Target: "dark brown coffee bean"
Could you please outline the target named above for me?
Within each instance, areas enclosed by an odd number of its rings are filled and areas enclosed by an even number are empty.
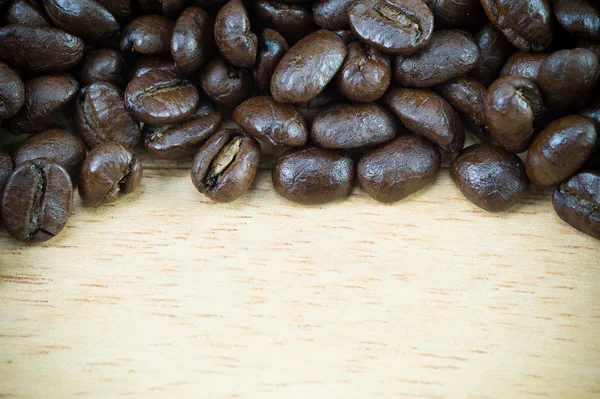
[[[128,20],[132,14],[133,6],[133,0],[95,0],[107,9],[115,18],[121,22],[124,22]]]
[[[595,123],[597,131],[600,131],[600,92],[596,97],[590,104],[590,105],[581,112],[581,116],[582,115],[589,118]]]
[[[313,23],[313,19],[309,10],[300,5],[292,5],[270,0],[258,0],[254,2],[254,13],[258,23],[262,26],[273,29],[281,34],[293,45],[302,38],[317,29],[317,26]]]
[[[222,120],[221,114],[212,103],[202,99],[198,108],[193,114],[177,124],[157,125],[144,125],[143,131],[145,139],[145,146],[148,151],[159,158],[168,159],[177,159],[194,155],[199,147],[211,136],[217,131]]]
[[[12,159],[9,153],[4,150],[0,150],[0,207],[2,202],[2,196],[3,190],[8,179],[12,175],[13,171],[13,164]]]
[[[96,82],[105,81],[112,83],[120,87],[123,82],[123,74],[125,67],[124,59],[119,51],[107,48],[105,49],[97,49],[90,52],[84,57],[80,65],[80,82],[82,86],[86,86]]]
[[[598,58],[591,51],[583,49],[574,49],[572,50],[561,50],[554,53],[547,58],[540,67],[538,79],[538,85],[544,96],[545,102],[551,109],[563,112],[575,111],[582,107],[590,97],[600,77],[600,64]]]
[[[84,42],[77,37],[58,29],[35,27],[20,25],[10,25],[0,28],[0,59],[13,66],[20,68],[37,72],[61,72],[69,69],[79,63],[84,53]]]
[[[326,30],[321,30],[310,34],[301,40],[286,53],[275,70],[271,83],[271,92],[276,101],[287,103],[300,103],[309,100],[322,92],[340,68],[346,56],[347,51],[345,45],[340,37],[334,33]]]
[[[541,51],[547,48],[551,44],[553,37],[553,18],[551,6],[548,0],[522,0],[518,1],[510,0],[480,0],[488,17],[504,34],[510,42],[521,50],[530,51]]]
[[[258,42],[257,36],[250,29],[250,20],[246,9],[240,0],[229,0],[219,11],[215,19],[214,32],[215,40],[217,47],[222,55],[231,63],[242,68],[252,68],[256,61]]]
[[[358,42],[352,42],[347,47],[347,56],[337,76],[337,86],[342,94],[347,98],[353,101],[362,102],[369,102],[377,100],[384,95],[390,84],[392,76],[391,61],[389,56],[368,45]]]
[[[190,7],[181,14],[175,25],[171,42],[171,53],[178,71],[184,74],[189,74],[197,71],[205,65],[209,60],[214,52],[213,31],[213,27],[214,23],[212,17],[203,9],[196,7]]]
[[[233,108],[252,96],[254,89],[254,81],[252,75],[248,70],[239,68],[234,65],[227,62],[223,57],[217,56],[209,62],[200,75],[200,85],[202,89],[211,100],[217,104],[223,106]]]
[[[553,11],[559,23],[565,30],[574,35],[595,40],[600,40],[600,8],[597,3],[592,0],[553,0]]]
[[[392,203],[400,200],[422,189],[433,181],[441,168],[441,155],[437,146],[423,137],[412,134],[407,134],[401,136],[366,155],[361,158],[357,170],[358,179],[363,190],[370,196],[378,201],[386,203]]]
[[[550,53],[532,53],[521,51],[519,51],[510,56],[501,71],[501,76],[509,76],[511,75],[524,77],[536,83],[537,83],[540,67],[550,55]]]
[[[420,0],[357,0],[351,6],[349,12],[349,20],[352,31],[360,40],[373,46],[386,53],[399,54],[410,54],[425,46],[431,38],[433,30],[434,21],[432,11]]]
[[[195,87],[190,83],[178,77],[175,73],[157,70],[152,70],[130,81],[125,92],[125,103],[126,107],[138,121],[151,124],[165,124],[178,122],[190,115],[197,109],[199,101],[199,95]]]
[[[414,133],[424,136],[439,145],[445,150],[451,152],[457,152],[463,149],[465,138],[464,128],[460,119],[452,107],[440,96],[431,90],[417,89],[409,89],[393,87],[388,92],[384,98],[385,103],[408,129]]]
[[[500,71],[515,48],[507,41],[505,37],[492,23],[489,23],[477,33],[475,40],[479,50],[479,58],[476,67],[469,73],[486,86],[490,85],[499,77]]]
[[[534,83],[528,79],[516,76],[505,76],[493,83],[488,90],[484,106],[485,118],[487,126],[495,140],[508,151],[518,153],[526,151],[543,121],[545,111],[542,94]]]
[[[28,0],[14,0],[6,11],[5,21],[7,25],[14,24],[19,24],[40,27],[51,27],[51,25],[41,6],[34,1]]]
[[[475,79],[470,77],[461,77],[444,83],[436,88],[440,93],[461,116],[466,124],[470,131],[484,137],[488,137],[489,133],[485,125],[485,121],[484,104],[486,96],[486,87],[481,83]]]
[[[73,120],[79,132],[90,148],[99,145],[100,143],[113,141],[132,149],[138,142],[140,137],[140,126],[125,109],[123,92],[113,84],[106,82],[97,82],[83,88],[79,94],[73,108]]]
[[[592,121],[582,116],[569,116],[557,120],[548,125],[533,142],[527,154],[526,165],[527,174],[533,183],[539,185],[555,185],[567,179],[577,172],[591,156],[597,146],[597,132]]]
[[[24,103],[25,99],[25,88],[19,76],[6,64],[0,61],[0,120],[8,119],[15,115],[20,110]]]
[[[144,15],[130,22],[123,30],[120,41],[120,48],[123,53],[127,55],[134,55],[138,54],[145,55],[154,55],[169,54],[171,41],[174,25],[172,21],[162,16],[154,15]]]
[[[169,58],[159,57],[149,56],[151,57],[143,57],[138,60],[134,65],[129,72],[129,80],[142,75],[151,70],[156,70],[169,71],[174,73],[178,73],[177,69],[173,60]]]
[[[193,163],[191,175],[193,184],[199,192],[216,202],[232,202],[248,191],[254,181],[258,168],[260,157],[260,145],[254,138],[244,135],[242,131],[231,129],[224,129],[214,135],[198,150]]]
[[[259,96],[248,99],[235,109],[233,115],[233,119],[242,129],[246,133],[251,135],[256,138],[274,145],[280,145],[296,147],[300,147],[305,145],[308,137],[308,130],[304,118],[296,109],[293,105],[277,103],[271,96]]]
[[[72,206],[73,188],[69,175],[63,167],[51,161],[43,159],[31,160],[17,167],[7,182],[4,190],[2,202],[2,218],[7,231],[18,240],[28,242],[39,242],[48,240],[59,234],[66,224],[70,215]]]
[[[583,48],[592,51],[597,57],[600,61],[600,41],[597,41],[580,39],[576,41],[576,43],[575,47],[579,48]]]
[[[434,15],[435,26],[448,28],[457,27],[466,27],[472,24],[483,16],[483,14],[479,0],[426,0]]]
[[[270,85],[271,79],[276,67],[285,53],[289,50],[288,44],[284,37],[274,30],[268,28],[264,30],[259,38],[259,44],[255,70],[256,72],[256,83],[259,94],[270,94]]]
[[[530,184],[525,171],[525,166],[518,156],[508,152],[501,147],[487,144],[478,144],[467,148],[460,153],[451,164],[450,173],[453,180],[460,192],[472,203],[489,212],[500,212],[508,209],[523,199],[529,189]]]
[[[323,28],[333,30],[342,30],[350,28],[349,18],[348,13],[353,1],[351,0],[317,0],[312,4],[313,20],[317,25]]]
[[[25,83],[25,101],[23,106],[19,112],[11,119],[10,127],[14,134],[21,134],[25,133],[29,134],[42,131],[51,122],[54,115],[64,109],[75,97],[79,88],[77,81],[71,75],[65,74],[43,76],[33,79]]]
[[[587,171],[578,174],[562,184],[555,191],[553,197],[553,205],[554,209],[560,218],[576,229],[595,238],[600,239],[600,172]]]

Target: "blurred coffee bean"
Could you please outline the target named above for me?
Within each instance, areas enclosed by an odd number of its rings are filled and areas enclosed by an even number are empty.
[[[578,230],[595,238],[600,239],[600,172],[589,171],[585,171],[574,176],[567,181],[562,183],[555,191],[553,197],[553,207],[559,217],[573,227]]]
[[[22,107],[25,101],[25,86],[17,74],[6,64],[0,61],[0,120],[8,119],[15,115]]]
[[[96,82],[104,81],[112,83],[120,87],[123,83],[123,75],[125,68],[125,63],[121,53],[117,50],[105,48],[90,51],[85,55],[79,67],[80,82],[82,86],[86,86]]]
[[[481,83],[475,79],[470,77],[461,77],[442,84],[436,88],[440,93],[460,115],[471,132],[477,134],[482,138],[489,138],[489,133],[485,125],[485,121],[484,104],[486,96],[486,87]]]
[[[5,17],[5,21],[6,25],[17,24],[40,27],[52,27],[42,7],[37,2],[29,0],[13,0],[6,12]]]
[[[264,0],[256,0],[254,3],[254,14],[258,23],[264,27],[273,29],[285,37],[289,43],[294,44],[302,38],[317,29],[310,12],[301,5],[291,4],[287,4],[276,1]]]
[[[349,10],[353,0],[318,0],[312,3],[312,17],[315,23],[322,28],[333,30],[342,30],[350,28],[349,17]]]
[[[270,84],[272,76],[279,62],[283,56],[289,49],[288,44],[284,37],[274,30],[266,28],[259,37],[259,44],[255,69],[257,89],[260,94],[270,94]]]
[[[162,16],[154,15],[147,15],[136,18],[124,27],[120,41],[120,49],[126,55],[156,55],[169,54],[174,25],[174,22]]]
[[[186,75],[197,71],[201,68],[209,61],[212,56],[214,51],[213,32],[213,27],[214,23],[212,18],[207,12],[200,8],[194,7],[190,7],[183,12],[178,19],[175,25],[171,42],[171,53],[178,71]]]
[[[233,108],[252,96],[254,89],[254,81],[252,75],[248,70],[239,68],[234,65],[227,62],[223,57],[217,56],[212,59],[203,70],[200,76],[200,85],[205,94],[215,103],[222,106]]]
[[[369,45],[358,42],[352,42],[347,47],[347,56],[337,76],[337,86],[342,94],[347,98],[353,101],[362,102],[369,102],[374,101],[382,97],[387,90],[390,84],[392,76],[391,60],[389,56],[377,50]]]
[[[476,35],[475,41],[479,50],[479,58],[475,68],[469,73],[487,87],[493,83],[498,78],[502,68],[511,54],[515,49],[505,37],[492,23],[488,23]]]
[[[600,38],[600,7],[596,1],[592,0],[553,0],[553,10],[558,22],[565,30],[574,35],[598,41]]]
[[[249,15],[241,0],[229,0],[219,11],[215,19],[214,32],[215,40],[217,47],[222,55],[231,63],[242,68],[252,68],[256,61],[258,41],[257,37],[251,30]]]

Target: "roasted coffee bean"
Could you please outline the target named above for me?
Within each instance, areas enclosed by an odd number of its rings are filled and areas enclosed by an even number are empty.
[[[177,124],[157,125],[144,125],[143,131],[145,139],[145,146],[146,150],[159,158],[168,159],[177,159],[185,157],[193,156],[199,147],[211,136],[217,131],[222,120],[221,114],[212,103],[202,99],[198,108],[193,114]]]
[[[359,104],[347,103],[338,103],[322,111],[314,117],[311,129],[311,137],[313,142],[320,147],[335,149],[347,149],[374,146],[392,140],[396,135],[397,128],[393,116],[384,108],[374,103],[363,103]]]
[[[368,45],[358,42],[352,42],[347,47],[347,56],[337,76],[337,86],[342,94],[347,98],[353,101],[362,102],[369,102],[377,100],[384,95],[390,84],[392,76],[391,63],[389,56]]]
[[[483,14],[479,0],[424,0],[428,4],[432,11],[434,16],[435,26],[448,28],[457,27],[466,27],[473,24],[476,20],[482,16]]]
[[[485,125],[485,121],[484,104],[486,96],[486,87],[481,83],[475,79],[470,77],[461,77],[444,83],[436,88],[440,93],[460,115],[470,131],[479,135],[481,137],[486,138],[490,135]]]
[[[411,55],[397,56],[395,62],[395,78],[398,83],[406,87],[431,87],[467,73],[476,66],[479,56],[479,51],[471,36],[465,32],[457,30],[443,30],[434,32],[428,45],[418,52]]]
[[[487,144],[477,144],[463,150],[453,161],[450,168],[450,174],[459,191],[472,203],[489,212],[497,212],[506,210],[522,200],[529,189],[530,184],[526,174],[525,167],[519,157],[498,146]]]
[[[349,9],[349,20],[352,31],[360,40],[373,46],[386,53],[399,54],[410,54],[427,45],[432,36],[434,20],[431,10],[420,0],[356,0]]]
[[[251,31],[249,15],[241,0],[229,0],[219,11],[215,19],[214,32],[215,40],[217,47],[222,55],[231,63],[241,68],[252,68],[256,61],[258,42],[257,36]]]
[[[350,28],[349,17],[349,10],[353,0],[317,0],[312,4],[313,19],[316,24],[322,28],[333,30],[344,30]]]
[[[532,53],[521,51],[519,51],[510,56],[501,71],[501,76],[509,76],[511,75],[525,77],[537,84],[540,67],[549,56],[551,53]]]
[[[308,137],[308,130],[304,118],[296,109],[293,105],[277,103],[271,96],[259,96],[248,99],[235,109],[233,115],[233,119],[242,129],[246,133],[251,135],[256,138],[274,145],[281,145],[295,147],[300,147],[305,145]]]
[[[113,141],[132,149],[138,142],[140,137],[140,126],[125,109],[124,96],[122,91],[114,85],[108,82],[96,82],[82,89],[77,98],[72,113],[74,122],[79,132],[89,147],[95,147],[101,143]]]
[[[66,224],[71,212],[73,196],[73,186],[69,175],[63,167],[44,158],[26,162],[17,167],[7,182],[4,190],[2,202],[2,218],[7,231],[18,240],[28,242],[39,242],[48,240],[59,234]]]
[[[175,25],[171,42],[171,53],[178,71],[184,74],[189,74],[197,71],[205,65],[210,59],[214,51],[213,32],[213,27],[214,23],[212,18],[205,10],[195,7],[190,7],[181,14]]]
[[[0,149],[0,206],[2,201],[2,193],[6,183],[13,172],[13,162],[10,154],[6,151]]]
[[[190,115],[197,109],[199,101],[199,95],[195,87],[190,83],[180,78],[173,72],[153,70],[131,80],[125,92],[125,103],[126,107],[138,121],[151,124],[165,124],[178,122]]]
[[[125,65],[124,60],[120,52],[116,50],[105,48],[107,49],[97,49],[92,51],[85,55],[80,65],[80,82],[82,86],[86,86],[96,82],[104,81],[112,83],[120,87],[123,82],[123,73],[125,69]]]
[[[78,191],[85,206],[96,207],[104,203],[110,203],[116,201],[121,193],[126,195],[133,192],[139,187],[143,172],[142,164],[135,153],[131,150],[115,142],[106,142],[98,145],[92,149],[86,158],[82,166],[79,178]]]
[[[574,35],[595,40],[600,40],[600,8],[594,0],[553,0],[553,11],[559,23],[565,30]]]
[[[510,42],[521,50],[530,51],[541,51],[545,49],[551,44],[553,37],[553,18],[551,6],[549,0],[481,0],[481,3],[490,21],[496,25],[504,34]]]
[[[151,70],[157,70],[168,71],[172,72],[177,73],[177,69],[173,60],[169,58],[150,56],[152,57],[143,57],[138,60],[134,65],[129,72],[129,80],[142,75]]]
[[[73,135],[67,131],[59,129],[52,129],[28,137],[20,146],[14,154],[14,162],[17,166],[26,162],[42,158],[50,160],[62,166],[73,178],[79,174],[82,163],[86,156],[86,146],[82,139]]]
[[[275,69],[283,56],[289,49],[288,44],[284,37],[277,32],[271,29],[264,29],[260,37],[255,70],[257,87],[259,94],[270,94],[270,82]]]
[[[561,184],[554,193],[553,198],[553,208],[560,218],[576,229],[595,238],[600,239],[600,172],[589,171],[585,171],[574,176],[567,181]]]
[[[597,131],[600,132],[600,92],[589,106],[582,111],[581,115],[585,116],[592,120],[595,123]]]
[[[465,139],[464,128],[460,119],[449,103],[436,93],[430,90],[392,87],[384,97],[385,103],[408,129],[414,133],[424,136],[439,145],[448,152],[458,152],[463,148]]]
[[[37,72],[61,72],[69,69],[79,63],[84,53],[84,42],[77,37],[58,29],[27,26],[23,25],[10,25],[0,28],[0,59],[13,66]]]
[[[254,3],[254,14],[258,23],[262,26],[273,29],[283,35],[289,43],[294,44],[302,38],[317,29],[310,12],[301,5],[292,5],[270,0],[256,0]]]
[[[561,50],[554,53],[547,58],[540,67],[538,79],[538,85],[543,94],[546,105],[553,110],[564,112],[575,111],[582,107],[587,101],[591,95],[600,77],[600,63],[595,54],[588,50],[582,49],[575,49],[571,50]]]
[[[309,100],[322,92],[340,68],[346,56],[347,51],[345,45],[340,37],[334,33],[326,30],[320,30],[306,36],[295,45],[285,54],[275,70],[271,83],[271,92],[276,101],[287,103],[300,103]]]
[[[123,53],[127,55],[154,55],[169,54],[171,42],[174,26],[173,22],[165,17],[156,15],[144,15],[132,21],[124,28],[120,41],[120,48]]]
[[[506,76],[499,79],[490,86],[487,93],[484,105],[485,118],[487,126],[495,140],[508,151],[518,153],[526,151],[544,120],[545,111],[542,94],[534,83],[528,79],[516,76]]]
[[[479,31],[476,36],[475,41],[479,50],[479,59],[475,68],[469,73],[487,87],[493,83],[498,78],[502,68],[515,48],[510,44],[502,33],[493,24],[489,23]]]
[[[306,101],[293,104],[297,107],[310,110],[324,107],[344,99],[336,88],[334,84],[330,83],[324,90],[314,97]]]
[[[191,175],[193,184],[199,192],[216,202],[232,202],[248,191],[254,181],[258,168],[260,157],[260,145],[254,138],[244,135],[241,131],[233,129],[224,129],[212,136],[198,151],[194,159]]]
[[[345,44],[349,44],[357,40],[352,31],[350,30],[338,30],[333,32],[337,34],[337,35],[341,37]]]
[[[5,19],[6,25],[17,24],[40,27],[51,27],[51,25],[41,6],[34,1],[28,0],[14,0],[6,11]]]
[[[0,120],[4,119],[8,119],[15,115],[20,110],[24,103],[25,99],[25,88],[19,76],[6,64],[0,61]]]
[[[425,138],[414,134],[407,134],[401,136],[366,155],[361,158],[357,170],[358,179],[363,190],[369,195],[378,201],[386,203],[392,203],[400,200],[422,189],[433,181],[441,168],[441,155],[437,146]]]
[[[128,20],[132,14],[133,8],[133,0],[95,0],[107,9],[118,21],[123,22]]]
[[[533,142],[527,154],[526,165],[526,171],[531,181],[535,184],[544,186],[549,185],[555,185],[567,179],[577,172],[592,155],[598,144],[598,136],[594,125],[592,121],[582,116],[569,116],[557,120],[548,125]]]
[[[25,101],[23,106],[19,112],[11,119],[10,126],[11,131],[16,134],[21,134],[25,133],[29,134],[42,131],[52,120],[54,115],[64,109],[75,97],[79,88],[77,81],[71,75],[64,74],[40,76],[25,83]]]
[[[597,41],[580,39],[576,41],[575,47],[579,48],[583,48],[592,51],[597,57],[600,61],[600,41]]]
[[[205,94],[215,103],[222,106],[233,108],[249,98],[250,98],[254,90],[254,81],[252,75],[248,70],[239,68],[234,65],[227,62],[223,57],[217,56],[209,62],[200,75],[200,85]]]

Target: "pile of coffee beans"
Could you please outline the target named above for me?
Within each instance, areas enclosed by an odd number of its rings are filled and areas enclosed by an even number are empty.
[[[447,154],[454,154],[449,173],[461,193],[472,203],[490,212],[506,211],[524,198],[532,184],[555,187],[552,202],[559,217],[580,231],[600,239],[600,4],[593,0],[45,0],[0,0],[0,143],[1,221],[10,234],[21,241],[44,241],[59,234],[70,216],[75,186],[85,206],[98,207],[136,190],[142,178],[141,147],[158,159],[192,159],[191,181],[200,193],[217,202],[235,201],[253,185],[264,149],[282,148],[272,168],[272,181],[277,194],[300,204],[320,204],[349,196],[356,182],[375,200],[386,203],[396,202],[433,183]]]

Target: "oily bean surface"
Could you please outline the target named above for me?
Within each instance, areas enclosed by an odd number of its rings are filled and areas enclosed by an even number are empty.
[[[120,30],[119,24],[115,17],[104,7],[95,0],[79,0],[75,1],[69,0],[44,0],[43,4],[47,14],[54,24],[65,31],[70,32],[85,40],[100,43],[110,43],[114,42],[119,38]]]
[[[5,120],[10,118],[16,114],[22,107],[25,101],[25,87],[18,74],[6,64],[0,61],[0,120]]]
[[[567,31],[572,34],[577,36],[594,40],[600,40],[600,5],[592,0],[553,0],[553,10],[559,24]]]
[[[573,227],[582,232],[600,240],[600,172],[596,171],[584,171],[572,177],[568,180],[562,183],[555,191],[553,195],[553,207],[559,217]]]
[[[42,7],[37,2],[30,0],[14,0],[10,5],[6,11],[5,20],[6,25],[17,24],[41,27],[51,27],[51,24]]]
[[[212,57],[214,50],[213,29],[214,21],[208,12],[198,7],[190,7],[183,12],[179,17],[174,27],[171,43],[171,52],[175,65],[180,72],[184,74],[189,74],[197,71],[203,67]]]
[[[432,11],[434,16],[435,26],[448,28],[455,27],[467,27],[473,24],[483,14],[479,0],[425,0],[425,3],[428,4]]]
[[[214,34],[216,45],[222,55],[231,63],[241,68],[252,68],[256,61],[258,42],[257,36],[251,31],[250,20],[248,13],[241,0],[229,0],[219,11],[215,19]]]
[[[154,15],[145,15],[137,18],[126,25],[122,32],[119,45],[122,52],[127,55],[162,55],[169,54],[171,42],[174,26],[174,22],[164,16]]]
[[[344,96],[350,100],[360,102],[369,102],[377,100],[383,96],[391,83],[392,75],[391,61],[389,56],[370,46],[359,42],[353,42],[347,45],[347,56],[337,76],[337,86],[339,90]]]

